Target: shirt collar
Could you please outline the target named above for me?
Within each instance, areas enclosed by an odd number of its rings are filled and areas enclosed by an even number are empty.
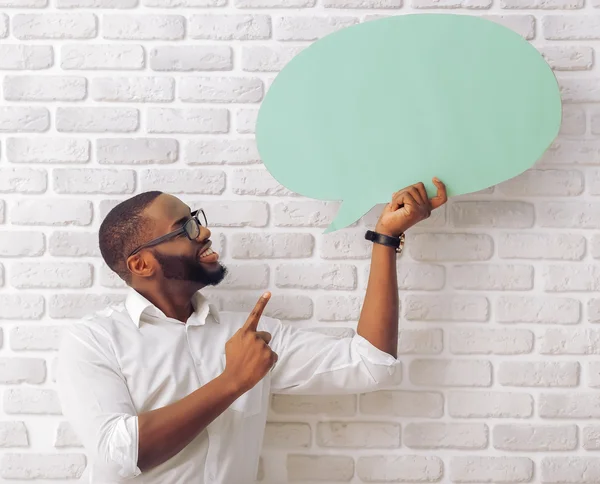
[[[141,294],[130,287],[125,303],[125,307],[133,322],[139,327],[142,315],[147,312],[149,315],[166,319],[167,317],[162,311]],[[192,297],[192,304],[194,308],[194,312],[187,321],[191,324],[195,324],[200,325],[204,324],[209,313],[211,314],[216,322],[220,323],[219,313],[215,305],[211,303],[198,291]]]

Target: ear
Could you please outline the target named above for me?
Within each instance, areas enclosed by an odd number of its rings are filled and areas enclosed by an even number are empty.
[[[156,269],[156,260],[147,252],[140,252],[130,257],[129,257],[126,263],[128,270],[134,275],[144,278],[151,277],[155,273]]]

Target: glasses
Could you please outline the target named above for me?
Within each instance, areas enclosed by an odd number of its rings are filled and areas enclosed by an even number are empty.
[[[200,227],[202,224],[197,215],[201,215],[204,221],[204,226],[207,226],[207,221],[206,216],[203,210],[199,209],[191,213],[191,218],[187,220],[181,228],[162,236],[140,246],[130,253],[128,257],[130,257],[145,248],[151,247],[172,239],[184,234],[191,240],[195,240],[200,234]]]

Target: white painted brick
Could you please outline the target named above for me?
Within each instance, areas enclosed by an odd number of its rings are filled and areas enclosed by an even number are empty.
[[[593,202],[545,202],[540,204],[538,211],[538,223],[541,227],[550,228],[559,228],[563,229],[568,228],[595,229],[600,228],[600,220],[597,215],[600,204]]]
[[[57,427],[55,436],[54,447],[58,448],[73,447],[82,447],[82,444],[79,438],[75,433],[70,423],[64,421],[59,423]]]
[[[99,164],[129,164],[133,165],[142,164],[168,164],[177,161],[179,153],[179,145],[177,139],[159,138],[101,138],[96,140],[97,152],[97,159]]]
[[[234,6],[238,8],[298,8],[311,7],[315,6],[316,0],[233,0]]]
[[[553,265],[545,267],[545,272],[543,276],[544,282],[544,289],[549,292],[589,291],[598,291],[600,288],[600,266],[594,265]]]
[[[584,449],[589,450],[600,450],[600,426],[596,425],[592,425],[590,426],[584,426],[582,434],[582,445]]]
[[[257,78],[231,77],[185,77],[181,79],[178,91],[181,101],[190,102],[239,103],[253,103],[260,102],[263,97],[263,81]]]
[[[495,449],[510,451],[534,452],[541,451],[545,452],[575,450],[578,443],[578,431],[576,425],[534,425],[512,424],[504,424],[502,425],[495,425],[493,433],[493,445]]]
[[[401,329],[399,332],[398,347],[398,354],[438,354],[442,352],[443,348],[443,333],[441,329]]]
[[[419,418],[438,418],[442,416],[444,411],[444,397],[442,393],[432,392],[392,391],[378,391],[360,395],[360,412],[367,415],[388,416]]]
[[[584,186],[584,177],[582,172],[577,170],[564,170],[547,169],[543,170],[528,170],[522,174],[508,181],[498,185],[498,189],[504,194],[510,196],[572,196],[579,195],[583,192]]]
[[[598,78],[594,78],[560,77],[558,80],[560,85],[561,95],[563,102],[568,103],[600,102],[600,88],[598,84],[599,80]]]
[[[584,0],[501,0],[500,5],[502,9],[541,9],[545,10],[574,9],[578,9],[584,7]]]
[[[122,200],[108,199],[102,199],[99,204],[100,220],[104,220],[104,219],[110,211],[120,203],[122,202]]]
[[[411,257],[417,260],[430,261],[464,261],[487,260],[491,258],[493,253],[493,242],[491,236],[484,234],[464,234],[420,233],[413,236],[410,244],[407,244],[408,251]]]
[[[100,274],[100,284],[102,287],[113,288],[124,288],[128,287],[124,281],[113,271],[107,266],[103,263],[101,267]]]
[[[596,393],[568,392],[570,393],[542,393],[539,398],[539,415],[544,418],[577,419],[596,419],[600,417],[600,395]]]
[[[292,481],[298,481],[313,480],[330,482],[345,481],[349,481],[354,474],[354,460],[348,456],[328,456],[300,455],[288,454],[286,463],[288,478]]]
[[[588,188],[590,194],[595,196],[600,195],[600,170],[596,169],[588,170]]]
[[[594,388],[600,388],[600,363],[595,361],[588,362],[587,382],[588,386]]]
[[[120,14],[116,15],[107,15],[103,16],[102,35],[105,39],[144,40],[180,40],[184,38],[185,30],[185,17],[178,15],[154,15],[150,14],[140,15],[129,15]]]
[[[523,329],[490,329],[468,328],[463,328],[459,329],[455,329],[450,332],[449,344],[450,352],[454,354],[487,354],[510,355],[523,354],[530,353],[533,349],[534,336],[531,331]]]
[[[42,232],[24,231],[18,231],[12,230],[10,231],[0,231],[0,257],[25,257],[38,256],[43,254],[45,250],[45,237]]]
[[[581,305],[579,301],[571,298],[534,296],[502,296],[497,300],[496,321],[504,323],[528,323],[551,324],[575,324],[580,321],[581,313]]]
[[[534,361],[527,362],[521,361],[505,361],[500,363],[498,371],[498,381],[502,386],[531,387],[573,387],[579,385],[579,379],[580,367],[578,362],[558,362],[542,361],[538,362]]]
[[[189,19],[189,38],[196,39],[229,40],[256,40],[269,39],[271,36],[271,20],[269,15],[229,15],[208,14],[204,15],[192,15]]]
[[[28,454],[5,454],[0,465],[0,474],[3,478],[10,479],[35,479],[39,478],[50,479],[77,479],[82,476],[87,464],[87,460],[85,454]]]
[[[441,265],[428,264],[422,263],[410,263],[404,262],[397,265],[396,270],[399,290],[411,290],[434,291],[442,289],[445,281],[445,267]],[[365,270],[365,274],[363,280],[363,287],[367,288],[368,279],[371,267],[370,264]]]
[[[59,8],[90,8],[111,9],[113,8],[122,9],[135,8],[138,4],[138,0],[56,0],[56,6]]]
[[[411,5],[413,8],[422,9],[444,8],[451,9],[458,9],[462,8],[471,9],[489,9],[492,3],[492,0],[412,0]]]
[[[559,457],[545,457],[541,463],[541,482],[546,483],[596,483],[600,481],[600,459],[596,457],[561,456]]]
[[[5,273],[4,266],[0,264],[0,287],[4,286],[5,282]]]
[[[86,163],[90,161],[90,141],[82,138],[72,138],[38,137],[34,138],[20,137],[18,138],[7,138],[6,145],[6,154],[9,161],[15,163]]]
[[[534,15],[482,15],[483,18],[499,24],[514,31],[528,40],[535,38],[536,28],[536,21]]]
[[[92,283],[92,266],[87,263],[80,263],[72,262],[68,263],[50,262],[15,262],[11,268],[11,273],[10,281],[13,286],[17,288],[80,288],[91,287]]]
[[[288,263],[277,265],[275,272],[275,286],[281,288],[320,289],[327,290],[351,290],[356,288],[356,267],[349,264],[296,264]]]
[[[111,194],[133,193],[135,186],[135,171],[123,169],[94,169],[56,168],[53,172],[53,185],[55,193],[68,194],[92,194],[96,193]]]
[[[0,223],[4,223],[5,219],[5,202],[2,200],[0,200]]]
[[[194,207],[202,207],[207,215],[208,222],[210,227],[265,227],[269,218],[269,206],[266,202],[256,201],[241,201],[220,199],[217,201],[201,200],[196,203],[190,201]]]
[[[241,108],[236,110],[235,117],[236,129],[238,133],[243,134],[254,134],[255,132],[258,113],[258,109],[248,108]]]
[[[41,200],[35,199],[19,200],[12,206],[11,213],[11,222],[16,225],[35,225],[58,226],[75,225],[80,226],[90,225],[92,218],[92,203],[85,200],[77,200],[62,198],[45,198]]]
[[[9,32],[9,17],[5,14],[1,13],[3,14],[0,14],[0,39],[6,38],[8,36]]]
[[[600,299],[596,298],[591,298],[588,302],[587,306],[588,320],[593,323],[600,323]]]
[[[540,52],[548,63],[554,70],[561,71],[573,71],[588,70],[592,69],[594,56],[594,52],[591,47],[583,46],[551,46],[541,48]],[[573,4],[578,4],[583,5],[583,0],[576,0]]]
[[[272,196],[293,196],[295,194],[277,182],[273,176],[265,169],[238,169],[234,170],[231,176],[231,188],[233,192],[239,195]]]
[[[22,294],[4,294],[0,295],[0,319],[8,320],[15,319],[40,319],[44,312],[44,300],[43,296],[32,294],[20,293]]]
[[[199,7],[220,7],[226,5],[227,1],[225,0],[143,0],[143,5],[150,7],[165,8],[188,7],[192,8]]]
[[[281,41],[314,41],[340,30],[349,27],[358,23],[358,18],[345,16],[278,16],[274,18],[274,39]]]
[[[533,267],[528,265],[513,265],[505,264],[501,265],[491,264],[480,264],[478,265],[458,265],[452,267],[448,278],[454,288],[459,289],[482,290],[519,291],[533,289]]]
[[[5,70],[35,70],[46,69],[52,66],[54,62],[54,55],[52,46],[40,45],[6,44],[0,46],[0,69]]]
[[[321,294],[317,297],[316,304],[316,316],[319,321],[339,321],[358,320],[360,315],[360,311],[363,299],[354,295]]]
[[[488,227],[490,226],[498,228],[528,228],[533,226],[534,218],[534,208],[532,204],[520,202],[515,202],[505,201],[501,202],[481,201],[475,201],[471,202],[460,202],[454,203],[451,207],[451,221],[454,226],[459,227]]]
[[[586,131],[586,123],[587,125],[585,109],[577,105],[568,105],[564,104],[563,108],[561,129],[559,133],[560,136],[582,136]]]
[[[476,423],[452,423],[454,424],[431,422],[425,422],[423,423],[410,423],[405,427],[403,435],[404,444],[409,448],[418,449],[483,449],[487,447],[489,431],[487,425]]]
[[[590,118],[591,116],[591,130],[592,134],[596,135],[600,135],[600,110],[594,109],[593,110],[592,108]]]
[[[560,328],[547,329],[541,337],[539,343],[539,350],[541,354],[550,355],[595,355],[600,354],[600,330],[596,329],[578,328],[571,328],[567,330]]]
[[[586,240],[584,236],[573,234],[538,234],[516,233],[508,233],[506,234],[501,234],[498,240],[498,254],[501,258],[510,259],[534,259],[567,260],[575,261],[580,260],[585,256],[586,248]]]
[[[317,443],[320,447],[357,448],[396,448],[400,446],[400,425],[391,423],[367,422],[321,422],[317,424]]]
[[[448,413],[451,417],[458,418],[524,418],[531,417],[533,413],[533,399],[531,395],[524,393],[490,392],[451,392],[448,396]]]
[[[313,252],[315,243],[313,235],[304,233],[237,233],[232,235],[232,257],[235,259],[253,259],[306,258],[311,256]]]
[[[409,377],[411,382],[417,386],[453,387],[466,386],[483,387],[490,386],[492,381],[492,367],[489,361],[479,360],[460,360],[438,359],[416,359],[411,362],[409,368]]]
[[[458,295],[454,296],[448,295],[423,295],[411,294],[406,297],[404,306],[405,308],[405,318],[409,320],[463,322],[483,322],[488,320],[490,309],[488,299],[482,296],[478,296]]]
[[[17,351],[42,350],[57,350],[59,346],[63,327],[61,326],[39,326],[37,327],[30,325],[14,327],[10,334],[11,349]]]
[[[6,421],[4,422],[0,422],[0,447],[4,448],[9,447],[29,447],[29,441],[27,429],[24,422],[12,421]]]
[[[312,395],[308,396],[302,395],[285,395],[273,394],[271,402],[273,411],[278,414],[293,414],[346,417],[355,415],[356,411],[356,395]]]
[[[49,309],[48,313],[51,318],[82,318],[95,312],[105,309],[110,305],[120,303],[125,300],[125,295],[121,294],[57,294],[52,296],[49,300]]]
[[[600,164],[600,141],[592,139],[580,140],[566,139],[562,138],[555,141],[543,157],[543,163],[548,164],[555,164],[597,165]]]
[[[282,320],[303,320],[311,318],[313,311],[313,302],[309,297],[301,295],[273,294],[263,313],[266,316]],[[249,313],[256,303],[259,295],[255,294],[246,295],[237,293],[225,292],[224,294],[215,296],[218,306],[225,311],[239,311]]]
[[[174,96],[175,82],[173,78],[167,77],[97,77],[92,79],[91,83],[90,92],[93,100],[107,102],[169,102],[174,100]]]
[[[0,168],[0,193],[42,193],[46,191],[47,187],[47,174],[46,170],[26,168]]]
[[[338,8],[361,9],[378,9],[399,8],[403,6],[402,0],[323,0],[323,6],[327,8]]]
[[[286,202],[279,202],[274,205],[273,210],[273,221],[275,226],[286,227],[327,227],[334,218],[339,208],[340,204],[336,202],[308,201],[292,201]]]
[[[81,232],[57,231],[52,233],[49,238],[49,251],[50,255],[60,257],[78,257],[82,256],[101,257],[97,233]]]
[[[7,414],[31,414],[54,415],[61,415],[61,408],[58,396],[54,390],[48,389],[44,389],[26,388],[22,388],[8,389],[3,392],[3,397],[4,409]]]
[[[0,359],[0,383],[5,384],[39,384],[44,383],[46,376],[46,363],[44,359],[40,358],[24,358],[6,357]]]
[[[534,463],[531,459],[524,457],[498,457],[476,456],[462,456],[452,458],[450,462],[450,478],[452,482],[461,483],[479,483],[483,482],[504,483],[530,482],[533,477],[534,471]]]
[[[362,456],[357,459],[356,472],[359,478],[364,482],[437,482],[443,476],[443,462],[437,457],[403,455],[399,456]]]
[[[267,422],[265,430],[264,443],[264,448],[287,449],[308,448],[311,443],[311,428],[309,424],[303,423],[289,423]]]
[[[600,258],[600,236],[596,235],[595,235],[591,237],[590,248],[590,253],[593,258],[596,259]]]
[[[97,44],[72,44],[62,46],[61,51],[61,68],[65,70],[98,70],[102,69],[113,70],[139,70],[145,68],[145,57],[144,48],[139,45]]]
[[[6,100],[19,101],[73,101],[82,100],[86,97],[87,89],[87,83],[85,78],[72,76],[6,76],[4,79],[4,96]]]
[[[136,108],[122,107],[118,108],[112,107],[75,107],[71,108],[63,107],[57,107],[56,114],[56,129],[60,132],[88,132],[92,133],[113,132],[128,132],[137,131],[139,124],[139,112]]]
[[[148,111],[148,133],[182,133],[186,134],[201,133],[227,133],[229,130],[229,114],[227,109],[202,109],[204,108],[190,109],[160,108],[150,108]]]
[[[42,8],[48,6],[48,0],[0,0],[0,7],[7,8]]]
[[[46,13],[28,14],[17,14],[12,17],[12,32],[15,37],[22,40],[43,39],[90,39],[96,37],[97,33],[97,16],[90,13],[56,13],[44,12]]]
[[[214,164],[251,164],[260,162],[260,156],[257,149],[255,140],[242,138],[238,139],[193,139],[187,141],[184,150],[184,158],[187,164],[191,165]]]
[[[543,17],[542,22],[543,33],[545,38],[551,40],[595,40],[600,39],[600,15],[588,14],[584,15],[550,15]]]
[[[320,257],[324,259],[365,259],[371,256],[372,248],[372,242],[368,241],[364,239],[364,228],[357,230],[347,230],[335,232],[322,237],[320,253]]]
[[[0,108],[0,133],[5,132],[45,132],[50,126],[50,116],[49,112],[46,108],[6,106]]]
[[[190,169],[149,169],[142,170],[139,176],[142,191],[159,190],[171,193],[184,193],[221,194],[225,188],[225,173],[220,170]]]
[[[188,46],[167,45],[157,47],[151,50],[150,55],[150,66],[152,70],[159,71],[227,71],[233,69],[233,56],[231,47],[227,46],[200,46],[192,45]]]
[[[304,49],[304,47],[294,46],[295,47],[275,45],[275,46],[258,45],[256,46],[244,46],[242,49],[242,70],[250,72],[275,72],[279,71]]]
[[[264,264],[227,264],[228,272],[220,286],[224,288],[235,289],[263,289],[268,287],[270,270],[268,265]]]

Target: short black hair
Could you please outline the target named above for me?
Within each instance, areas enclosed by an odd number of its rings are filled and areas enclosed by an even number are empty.
[[[131,275],[127,268],[126,263],[127,256],[140,245],[147,242],[152,232],[152,226],[142,213],[163,191],[149,191],[134,196],[120,203],[110,210],[101,224],[99,231],[99,246],[101,254],[108,267],[118,274],[123,280],[129,284],[131,280]]]

